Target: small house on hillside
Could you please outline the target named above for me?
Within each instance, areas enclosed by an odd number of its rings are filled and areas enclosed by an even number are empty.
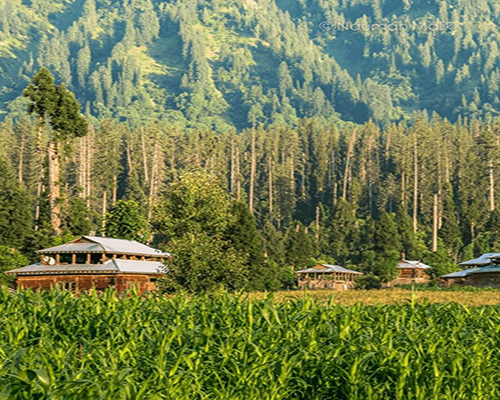
[[[422,283],[429,281],[429,277],[427,272],[431,267],[419,261],[400,260],[396,266],[397,272],[397,278],[389,282],[389,286]]]
[[[49,289],[57,285],[65,289],[79,291],[92,289],[103,290],[109,287],[114,287],[120,294],[129,289],[135,288],[139,293],[156,290],[156,280],[164,274],[164,262],[171,255],[135,241],[88,236],[84,236],[62,245],[38,251],[41,262],[6,272],[7,274],[16,276],[16,283],[18,287],[36,289],[40,288]]]
[[[363,274],[359,272],[351,270],[335,265],[319,264],[319,265],[309,268],[301,270],[296,272],[298,279],[298,285],[299,289],[307,289],[314,290],[319,289],[348,290],[354,288],[356,278]]]

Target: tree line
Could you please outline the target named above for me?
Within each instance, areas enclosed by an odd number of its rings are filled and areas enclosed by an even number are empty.
[[[361,125],[325,126],[312,119],[301,120],[298,126],[258,127],[237,133],[208,130],[182,131],[159,122],[142,126],[82,116],[73,94],[62,85],[57,86],[47,69],[41,69],[24,92],[30,103],[30,115],[18,120],[7,119],[0,124],[0,171],[3,178],[0,184],[0,239],[6,259],[18,264],[33,256],[33,251],[88,233],[133,238],[178,251],[178,260],[185,260],[179,273],[180,282],[186,265],[200,263],[200,270],[211,271],[215,265],[235,268],[229,275],[237,277],[235,288],[274,289],[291,283],[290,271],[319,261],[351,266],[384,279],[391,279],[397,258],[420,259],[434,266],[436,275],[452,271],[461,260],[498,249],[500,214],[498,208],[499,124],[466,119],[454,124],[438,117],[427,118],[423,114],[411,124],[393,124],[384,129],[371,122]],[[205,284],[209,286],[223,279],[219,277]]]

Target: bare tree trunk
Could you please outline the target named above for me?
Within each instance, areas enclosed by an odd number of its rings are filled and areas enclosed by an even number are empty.
[[[50,141],[48,147],[49,182],[49,196],[50,218],[53,230],[56,234],[60,234],[61,230],[61,223],[60,186],[60,157],[57,143],[54,141]]]
[[[133,165],[131,153],[130,147],[130,143],[128,143],[126,147],[127,161],[128,170],[129,174],[131,174],[133,170],[134,166]]]
[[[256,166],[255,143],[255,132],[256,131],[252,130],[251,143],[251,160],[250,177],[249,200],[249,208],[251,213],[255,212],[254,211],[254,188],[255,184]]]
[[[342,198],[343,200],[347,200],[347,188],[349,180],[350,172],[350,164],[354,147],[354,145],[356,137],[356,131],[357,130],[353,129],[350,141],[349,141],[344,173],[343,185],[342,190]]]
[[[319,242],[320,223],[320,207],[318,206],[316,206],[315,218],[315,222],[316,234],[315,233],[316,242]]]
[[[154,206],[158,191],[160,170],[160,154],[159,147],[160,149],[159,143],[157,138],[155,141],[153,152],[153,158],[151,168],[151,173],[150,188],[149,199],[148,222],[151,220]]]
[[[149,181],[148,165],[147,160],[146,146],[145,139],[145,135],[144,130],[141,130],[141,137],[142,151],[143,167],[144,179],[145,183],[148,183]]]
[[[118,182],[118,178],[117,175],[114,175],[113,177],[112,196],[112,206],[115,206],[117,201]]]
[[[450,182],[451,176],[450,171],[449,152],[449,142],[447,138],[445,141],[445,178],[446,182]]]
[[[240,158],[240,154],[238,150],[238,149],[235,150],[236,164],[236,197],[237,201],[241,201],[241,185]]]
[[[107,190],[104,190],[102,196],[102,212],[101,210],[102,220],[101,233],[104,238],[106,235],[106,223],[107,203]]]
[[[271,220],[273,220],[273,189],[273,172],[272,159],[269,155],[268,162],[268,169],[269,169],[268,173],[269,191],[269,211]]]
[[[413,227],[415,233],[418,229],[418,174],[419,170],[418,169],[418,158],[417,141],[417,137],[415,132],[414,143],[414,177],[413,200]]]
[[[85,189],[85,195],[87,202],[87,206],[90,210],[91,205],[92,187],[92,170],[93,150],[94,130],[92,126],[93,125],[89,125],[89,132],[87,136],[87,147],[86,156],[87,156],[85,161],[86,165],[86,173],[85,182],[86,180]]]
[[[437,252],[438,248],[438,226],[439,222],[438,207],[438,194],[434,194],[433,215],[433,221],[432,242],[432,250],[433,252]]]
[[[489,205],[490,211],[494,211],[495,209],[495,186],[494,177],[493,164],[491,160],[490,160],[488,165],[489,169]]]
[[[302,153],[301,158],[301,196],[304,200],[306,197],[306,171],[305,167],[306,163],[306,157],[304,153]]]
[[[38,141],[37,145],[38,157],[40,158],[38,168],[39,168],[38,175],[36,195],[35,218],[35,231],[37,231],[39,227],[40,214],[41,204],[41,196],[43,189],[44,168],[43,164],[45,163],[43,161],[45,156],[45,152],[43,148],[42,135],[42,126],[39,126],[37,139]]]
[[[86,186],[87,170],[86,172],[87,164],[87,137],[79,138],[79,144],[78,167],[78,185],[80,190],[79,195],[80,198],[85,199],[87,191]]]
[[[403,170],[401,174],[401,202],[404,206],[406,203],[406,174]]]
[[[231,151],[230,172],[230,193],[234,193],[235,189],[235,154],[234,139],[231,135],[231,146],[230,151]]]
[[[20,185],[23,185],[24,179],[24,173],[23,175],[24,167],[24,158],[25,144],[26,140],[25,133],[23,132],[21,137],[21,141],[19,151],[18,173],[18,180]]]

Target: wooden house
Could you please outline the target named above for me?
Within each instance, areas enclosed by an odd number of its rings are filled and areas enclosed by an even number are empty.
[[[299,289],[305,289],[314,290],[321,289],[344,290],[348,290],[354,288],[355,284],[355,279],[361,275],[362,273],[334,265],[321,264],[313,267],[297,271],[296,272],[298,279],[298,285]]]
[[[397,274],[397,278],[389,282],[389,286],[411,284],[425,283],[430,280],[427,272],[431,267],[419,261],[400,260],[396,266]]]
[[[122,293],[126,290],[134,288],[140,293],[156,290],[156,280],[164,274],[164,262],[171,255],[135,241],[88,236],[84,236],[62,245],[38,251],[41,262],[9,271],[6,273],[16,276],[16,285],[21,288],[27,288],[36,289],[41,288],[48,289],[57,286],[70,290],[79,291],[92,289],[103,290],[109,287],[114,287],[118,293]]]
[[[492,265],[492,258],[500,258],[500,253],[484,253],[480,257],[462,262],[458,265],[463,269],[440,277],[439,284],[443,287],[449,287],[455,285],[469,285],[480,286],[485,283],[483,278],[479,278],[479,274],[474,277],[468,275],[471,275],[477,270]],[[487,275],[481,275],[484,277]]]
[[[490,253],[488,259],[490,260],[489,264],[481,267],[475,268],[470,271],[466,274],[464,284],[469,286],[484,287],[500,288],[500,253]]]

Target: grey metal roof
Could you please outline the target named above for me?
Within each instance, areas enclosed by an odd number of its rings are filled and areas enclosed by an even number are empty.
[[[119,239],[90,236],[82,236],[82,237],[72,242],[38,251],[38,253],[44,254],[59,253],[103,253],[101,252],[120,254],[132,254],[144,256],[159,256],[166,257],[170,256],[170,253],[163,252],[138,242],[134,241]],[[78,243],[76,242],[83,239],[87,241]]]
[[[401,260],[396,267],[397,268],[405,268],[426,269],[433,268],[423,263],[419,261]]]
[[[459,265],[463,265],[467,266],[472,265],[489,265],[491,262],[491,258],[500,257],[500,253],[485,253],[479,257],[471,260],[465,261],[459,264]]]
[[[478,268],[469,268],[471,269],[466,269],[441,276],[441,278],[449,279],[450,278],[463,278],[471,272],[476,270]]]
[[[357,274],[361,275],[363,273],[356,271],[350,270],[340,266],[334,265],[320,264],[320,265],[313,267],[297,271],[295,272],[298,273],[346,273]]]
[[[476,268],[468,274],[470,274],[470,275],[474,274],[489,273],[499,273],[500,271],[500,267],[498,266],[487,266],[485,267]]]
[[[129,260],[113,259],[101,264],[81,264],[59,265],[48,265],[34,264],[5,272],[10,275],[35,275],[58,274],[76,274],[99,273],[110,273],[117,274],[121,273],[140,274],[161,274],[165,272],[165,268],[161,262],[151,261]]]

